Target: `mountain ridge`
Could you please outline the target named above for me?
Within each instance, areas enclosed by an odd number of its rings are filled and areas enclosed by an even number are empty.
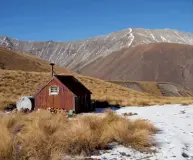
[[[163,30],[157,29],[155,30],[135,28],[129,28],[121,31],[113,32],[106,35],[103,35],[87,39],[88,40],[79,40],[67,42],[43,41],[38,42],[36,41],[20,41],[15,39],[11,39],[7,37],[0,37],[0,46],[2,46],[15,50],[28,53],[29,54],[34,55],[46,60],[54,62],[59,65],[65,67],[69,68],[73,70],[77,69],[81,66],[88,64],[93,61],[100,57],[105,57],[112,53],[112,52],[117,51],[123,48],[127,48],[134,47],[141,44],[158,43],[165,42],[169,43],[173,43],[186,44],[193,45],[193,34],[189,33],[184,33],[176,30],[164,29]]]
[[[102,37],[110,34],[115,33],[126,30],[130,29],[129,28],[126,28],[124,29],[113,31],[108,32],[104,34],[95,35],[93,36],[89,36],[84,38],[69,40],[55,40],[51,39],[47,40],[49,39],[45,40],[37,40],[27,39],[29,40],[20,39],[13,37],[12,37],[5,35],[0,35],[0,38],[9,38],[14,40],[26,42],[26,41],[29,42],[48,42],[50,41],[59,43],[66,42],[82,41],[84,41],[90,39],[96,38],[98,37]],[[131,28],[131,29],[135,29],[150,30],[156,31],[163,30],[170,31],[174,31],[186,34],[193,34],[193,32],[184,31],[176,29],[168,28],[143,28],[137,27],[139,28]]]

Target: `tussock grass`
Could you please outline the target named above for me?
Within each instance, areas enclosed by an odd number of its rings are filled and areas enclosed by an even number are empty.
[[[12,142],[12,136],[8,128],[1,122],[0,123],[1,128],[0,133],[0,157],[1,159],[5,158],[9,159],[7,158],[10,158],[11,155],[13,150],[11,149],[13,149]]]
[[[89,89],[92,93],[92,99],[99,101],[107,101],[110,105],[129,106],[146,106],[158,104],[189,104],[193,102],[193,97],[172,97],[154,96],[151,94],[139,92],[111,83],[95,78],[88,77],[75,74],[74,76]],[[34,95],[37,89],[45,85],[51,78],[50,73],[36,72],[13,71],[4,70],[0,70],[0,80],[1,78],[0,85],[0,108],[3,108],[10,103],[14,103],[20,96],[27,95]]]
[[[0,119],[0,125],[1,129],[0,134],[0,159],[4,158],[7,159],[15,159],[16,157],[19,159],[36,159],[41,160],[62,159],[63,156],[70,155],[75,155],[88,156],[95,153],[100,149],[107,149],[110,143],[116,142],[125,146],[134,148],[141,151],[148,151],[154,143],[154,140],[151,135],[157,132],[157,128],[153,126],[150,122],[143,120],[139,120],[133,121],[117,115],[113,111],[108,111],[103,114],[93,115],[79,115],[75,118],[71,119],[67,119],[63,114],[52,114],[47,111],[40,110],[25,115],[16,113],[8,116],[2,116]],[[16,124],[22,124],[22,127],[20,131],[14,133],[10,131],[17,130],[17,125],[13,125],[13,118]],[[11,118],[9,123],[7,118]]]

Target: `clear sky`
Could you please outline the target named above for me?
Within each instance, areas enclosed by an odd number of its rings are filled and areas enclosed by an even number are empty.
[[[137,28],[143,28],[156,29],[169,28],[187,32],[193,32],[193,4],[192,0],[0,0],[0,35],[15,38],[22,40],[50,40],[65,41],[83,39],[94,36],[107,34],[108,33],[132,27]]]

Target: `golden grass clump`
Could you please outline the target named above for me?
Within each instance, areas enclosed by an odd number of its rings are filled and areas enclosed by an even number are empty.
[[[118,115],[111,111],[108,111],[103,114],[91,115],[82,114],[70,119],[66,118],[62,113],[56,114],[52,114],[48,111],[40,110],[25,115],[16,113],[8,116],[2,116],[0,119],[0,125],[1,129],[0,136],[1,143],[0,148],[0,159],[4,158],[7,159],[13,159],[16,157],[19,159],[37,159],[41,160],[62,159],[62,157],[69,155],[75,155],[88,156],[101,149],[107,149],[110,143],[116,142],[125,146],[134,148],[141,151],[148,151],[153,142],[152,134],[156,133],[157,130],[150,122],[142,120],[133,121]],[[20,130],[18,130],[18,126],[21,126]],[[11,118],[9,122],[7,118]]]
[[[13,151],[12,135],[11,134],[9,130],[5,124],[1,122],[0,123],[0,128],[1,126],[0,133],[0,159],[7,158],[7,159],[10,158]]]

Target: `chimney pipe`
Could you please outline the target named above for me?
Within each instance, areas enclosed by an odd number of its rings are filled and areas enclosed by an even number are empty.
[[[51,67],[51,76],[53,77],[54,76],[54,72],[53,68],[55,64],[54,63],[50,63]]]

